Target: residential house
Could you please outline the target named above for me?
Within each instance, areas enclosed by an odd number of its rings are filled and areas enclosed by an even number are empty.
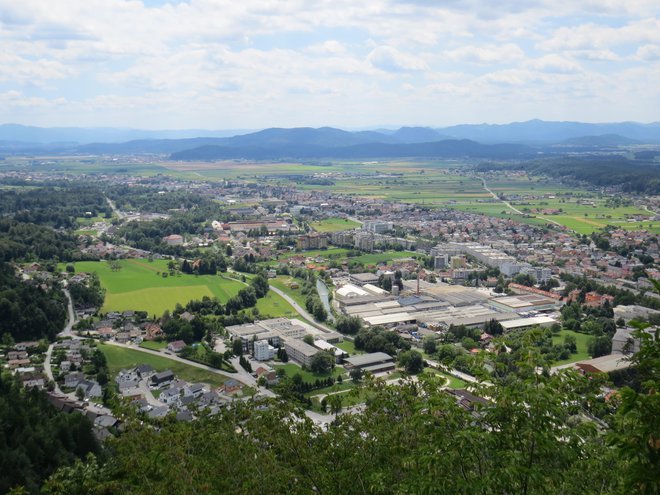
[[[166,385],[171,383],[175,378],[174,374],[171,370],[167,370],[162,372],[152,375],[150,379],[150,385],[153,387],[162,387]]]
[[[232,379],[226,381],[223,386],[222,389],[224,393],[229,394],[233,394],[240,391],[242,388],[242,384],[236,380]]]
[[[181,396],[181,389],[177,387],[173,388],[169,388],[163,391],[159,396],[159,400],[164,403],[170,405],[178,403]]]
[[[183,393],[184,397],[191,396],[197,398],[201,396],[205,391],[204,384],[198,383],[193,383],[191,384],[187,384],[183,389]]]
[[[170,342],[167,347],[169,351],[177,353],[182,351],[186,346],[186,343],[182,340],[178,340],[176,341]]]
[[[67,374],[64,378],[64,388],[76,388],[79,382],[84,379],[84,374],[81,372],[74,372]]]

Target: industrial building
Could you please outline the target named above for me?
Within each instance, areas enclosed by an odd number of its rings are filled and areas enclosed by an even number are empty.
[[[356,369],[360,369],[365,372],[378,373],[393,370],[395,367],[395,362],[393,357],[383,352],[376,352],[367,354],[359,355],[347,358],[344,361],[344,367],[349,371]]]
[[[378,283],[379,278],[376,274],[372,273],[357,273],[355,274],[351,274],[349,278],[351,283],[355,284],[359,286],[363,286],[367,284],[373,285]]]
[[[535,326],[544,327],[550,327],[557,322],[554,318],[543,316],[537,316],[539,317],[522,318],[518,318],[506,321],[499,321],[505,331],[520,330],[530,328]]]
[[[441,283],[433,284],[422,281],[404,281],[404,295],[398,296],[372,289],[368,284],[361,287],[349,283],[336,291],[335,299],[343,313],[360,318],[366,326],[383,326],[389,328],[400,328],[412,325],[440,330],[455,326],[479,327],[493,319],[502,323],[524,319],[515,324],[510,324],[510,328],[522,328],[540,324],[544,326],[554,323],[554,319],[543,319],[523,318],[540,312],[557,310],[561,305],[561,301],[541,294],[526,294],[494,297],[489,290]]]
[[[507,312],[527,313],[532,312],[544,312],[555,311],[562,306],[562,302],[558,300],[543,295],[535,294],[519,294],[509,296],[499,297],[491,299],[489,303],[496,309]]]
[[[267,341],[271,346],[276,347],[280,346],[284,339],[302,339],[306,334],[310,333],[308,327],[298,320],[291,320],[284,318],[276,318],[247,324],[230,326],[226,328],[232,339],[240,338],[243,344],[243,353],[253,353],[253,345],[255,341]]]

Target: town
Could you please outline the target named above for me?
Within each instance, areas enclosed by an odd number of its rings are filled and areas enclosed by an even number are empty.
[[[189,181],[162,176],[142,177],[107,174],[93,179],[82,174],[64,181],[62,188],[99,188],[94,200],[81,196],[75,230],[79,260],[55,264],[42,261],[13,265],[23,283],[47,290],[62,290],[68,302],[67,326],[54,341],[14,342],[10,334],[3,335],[4,363],[26,386],[44,389],[58,410],[83,412],[91,419],[99,440],[120,433],[128,410],[152,422],[171,416],[182,422],[217,413],[237,402],[285,396],[304,407],[309,418],[321,425],[332,423],[337,412],[358,413],[368,399],[360,384],[373,378],[394,386],[412,377],[434,376],[459,403],[471,405],[484,370],[493,377],[524,335],[533,335],[547,371],[554,373],[566,368],[618,377],[614,383],[624,383],[631,356],[641,345],[634,332],[643,324],[649,333],[660,320],[660,296],[653,290],[660,250],[654,229],[633,229],[612,226],[585,236],[552,221],[541,225],[524,221],[530,215],[494,216],[454,208],[455,199],[440,207],[275,184],[271,179],[255,188],[253,180]],[[507,196],[507,201],[541,202],[558,198],[592,209],[594,202],[586,192],[568,193],[560,192]],[[35,185],[56,178],[47,172],[3,172],[1,180]],[[657,200],[632,195],[625,201],[645,207],[635,222],[653,222]],[[600,390],[605,397],[617,390],[609,383]],[[172,209],[183,197],[189,205]],[[517,172],[508,179],[528,181]]]

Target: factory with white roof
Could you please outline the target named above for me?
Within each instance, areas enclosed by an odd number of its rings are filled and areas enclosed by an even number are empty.
[[[359,317],[365,326],[382,326],[395,329],[422,327],[441,330],[454,326],[480,327],[492,319],[499,321],[506,330],[530,327],[534,325],[551,326],[555,319],[541,314],[558,310],[562,305],[561,301],[540,294],[528,293],[509,295],[495,295],[488,289],[413,280],[403,281],[404,289],[398,296],[370,284],[360,286],[350,283],[338,288],[335,293],[335,300],[342,312],[347,315]]]

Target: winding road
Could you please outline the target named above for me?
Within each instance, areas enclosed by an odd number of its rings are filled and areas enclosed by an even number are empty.
[[[72,328],[76,321],[76,316],[73,307],[72,299],[68,290],[62,289],[68,301],[67,309],[68,313],[68,321],[63,331],[58,334],[59,337],[79,338],[72,333]],[[44,371],[49,381],[52,381],[55,385],[54,392],[62,396],[67,395],[62,392],[54,378],[51,366],[52,353],[54,348],[54,343],[51,343],[47,350],[44,362]],[[68,394],[69,398],[74,394]]]
[[[488,187],[486,182],[484,178],[481,178],[482,184],[484,189],[496,199],[501,202],[513,211],[523,216],[528,215],[515,207],[509,202],[502,199]],[[541,219],[545,221],[553,224],[562,228],[566,227],[560,223],[556,221],[540,215],[535,215],[535,217]]]

